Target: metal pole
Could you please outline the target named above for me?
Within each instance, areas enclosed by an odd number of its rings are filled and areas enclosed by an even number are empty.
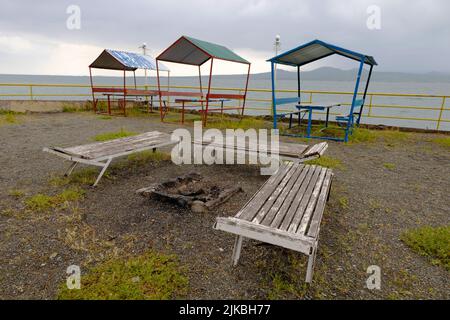
[[[298,99],[299,97],[298,101],[300,104],[301,100],[301,85],[300,70],[300,66],[297,66],[297,77],[298,93]]]
[[[274,46],[275,50],[275,56],[278,56],[279,50],[281,46],[280,37],[279,35],[276,35]],[[276,83],[277,73],[277,64],[275,64],[274,67],[272,75],[273,78],[274,76],[274,80]],[[274,116],[273,112],[272,115]]]
[[[200,88],[200,92],[202,95],[203,96],[202,84],[201,73],[201,67],[199,64],[198,68],[199,72],[199,80]]]
[[[439,130],[441,121],[442,120],[442,116],[446,103],[446,96],[444,96],[442,102],[442,104],[440,110],[439,116],[438,118],[436,130]]]
[[[207,117],[209,105],[209,98],[211,87],[212,78],[212,74],[214,58],[211,58],[211,62],[209,79],[208,88],[208,92],[206,98],[206,108],[204,114],[204,119],[203,117],[204,123],[203,125],[206,126],[207,121]]]
[[[156,60],[156,64],[157,78],[157,83],[159,96],[160,114],[160,118],[162,122],[164,117],[163,118],[162,107],[162,95],[160,85],[159,65],[157,58]]]
[[[124,68],[124,89],[123,102],[124,116],[126,116],[126,71]]]
[[[357,124],[359,127],[361,117],[362,117],[363,108],[365,103],[366,98],[369,85],[372,73],[373,67],[373,65],[371,65],[368,76],[367,80],[363,97],[363,102],[361,106],[359,115],[357,120]]]
[[[242,108],[242,112],[241,116],[245,115],[244,114],[245,106],[246,102],[246,98],[248,90],[249,81],[251,65],[250,63],[248,66],[248,71],[247,76],[245,89],[243,103]]]
[[[357,76],[354,93],[353,96],[351,108],[347,125],[347,129],[346,127],[344,142],[348,142],[348,137],[350,128],[353,124],[353,113],[356,100],[358,92],[361,76],[363,70],[364,62],[364,56],[361,60]]]
[[[275,83],[275,73],[274,75],[275,69],[274,62],[271,62],[271,73],[272,91],[272,107],[273,121],[273,125],[274,129],[277,129],[277,121],[276,106],[276,102]]]
[[[96,114],[97,111],[95,97],[94,91],[93,88],[93,81],[91,67],[89,67],[90,81],[92,94],[93,102],[92,100],[93,105],[93,109]]]

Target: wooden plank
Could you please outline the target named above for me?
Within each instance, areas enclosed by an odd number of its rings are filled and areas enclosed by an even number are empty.
[[[291,223],[286,231],[295,233],[297,231],[299,223],[300,223],[304,213],[307,207],[310,198],[314,189],[315,184],[319,176],[322,167],[314,166],[314,172],[303,195],[302,199],[298,207],[292,206],[290,210],[294,210],[295,214],[294,213]]]
[[[323,143],[319,143],[311,147],[310,149],[305,152],[304,157],[312,156],[317,154],[322,155],[328,146],[328,143],[326,142],[321,142]]]
[[[238,99],[236,100],[244,99],[245,97],[245,95],[232,94],[228,94],[218,93],[216,94],[211,94],[207,95],[207,99]]]
[[[326,173],[327,169],[325,168],[321,168],[320,176],[315,184],[313,192],[311,196],[307,207],[304,213],[301,221],[297,230],[298,235],[299,234],[305,234],[306,230],[311,218],[316,206],[322,186]]]
[[[297,195],[301,188],[301,186],[304,182],[307,174],[310,170],[310,166],[303,166],[303,170],[288,194],[285,201],[280,209],[278,214],[270,221],[263,221],[263,224],[275,228],[279,228],[282,223],[286,217],[289,209],[292,205]]]
[[[121,138],[103,142],[99,142],[75,147],[64,149],[66,151],[72,154],[76,154],[83,158],[94,159],[109,155],[113,155],[119,152],[130,151],[147,146],[160,144],[165,141],[170,141],[170,135],[156,132],[151,134],[145,134],[132,137]]]
[[[249,151],[261,153],[261,144],[255,145],[249,145],[247,138],[245,142],[246,143],[245,147],[238,146],[234,141],[229,141],[230,139],[225,138],[222,144],[215,142],[211,142],[203,140],[202,142],[198,141],[194,141],[195,144],[199,144],[208,145],[225,149],[229,149]],[[295,158],[301,158],[303,154],[308,147],[307,145],[297,144],[293,143],[279,142],[279,156],[285,156]],[[271,154],[270,146],[266,146],[270,149],[267,150],[267,154]]]
[[[309,237],[276,229],[244,220],[239,219],[232,217],[222,218],[224,217],[217,217],[216,220],[215,229],[224,230],[222,226],[229,225],[235,226],[241,229],[252,230],[258,233],[265,234],[267,239],[267,236],[277,237],[281,237],[294,242],[298,241],[307,247],[314,246],[315,240]],[[238,229],[236,234],[240,234],[246,236],[240,232],[240,230]],[[263,240],[259,240],[269,243],[271,242]]]
[[[305,168],[306,173],[304,178],[300,185],[296,194],[290,206],[288,211],[285,216],[282,223],[278,228],[282,230],[287,231],[291,222],[298,210],[304,198],[311,180],[316,170],[316,166],[307,165]],[[301,205],[300,210],[303,210],[302,207]],[[276,224],[279,221],[275,221]]]
[[[294,164],[291,169],[291,170],[286,173],[283,178],[271,193],[264,204],[258,211],[253,219],[248,219],[248,220],[258,224],[262,221],[273,205],[279,199],[284,200],[280,197],[279,197],[292,179],[293,176],[297,170],[299,164]]]
[[[161,91],[161,96],[178,96],[195,97],[203,97],[203,93],[199,92],[185,92],[167,91]]]
[[[288,163],[288,164],[281,166],[277,172],[269,178],[269,179],[263,186],[254,196],[248,204],[242,209],[238,213],[235,217],[251,221],[258,211],[264,204],[267,199],[275,189],[286,174],[288,172],[292,169],[294,163]]]
[[[323,143],[322,147],[319,149],[318,154],[321,156],[324,154],[328,147],[328,143]]]
[[[317,238],[320,229],[320,225],[324,211],[326,203],[331,186],[331,182],[333,175],[332,171],[328,169],[325,177],[316,207],[312,218],[310,224],[307,234],[310,238],[311,237]]]
[[[301,175],[304,170],[304,165],[298,165],[296,171],[291,174],[291,177],[288,183],[262,220],[260,223],[269,227],[276,216],[279,219],[283,219],[290,205],[288,194],[292,193],[294,184],[296,184],[298,179]]]
[[[89,152],[85,153],[85,155],[95,159],[102,157],[114,155],[119,153],[131,151],[139,149],[146,147],[156,146],[161,144],[165,141],[169,141],[171,140],[153,139],[150,141],[143,141],[132,143],[113,145],[106,148],[102,150],[93,150]]]
[[[134,136],[126,137],[107,141],[90,143],[91,144],[86,144],[68,148],[65,149],[70,152],[79,154],[92,149],[99,150],[100,150],[104,147],[109,147],[107,146],[113,145],[124,142],[144,140],[153,137],[160,136],[161,132],[148,132],[146,133]]]

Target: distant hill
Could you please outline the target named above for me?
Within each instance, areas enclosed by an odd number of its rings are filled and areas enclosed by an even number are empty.
[[[377,82],[450,82],[450,73],[443,73],[433,72],[420,74],[393,72],[379,72],[374,69],[372,76],[372,81]],[[354,81],[357,73],[357,69],[345,70],[329,67],[324,67],[309,71],[301,71],[301,80],[319,81],[323,80],[330,81]],[[277,74],[277,79],[282,80],[297,80],[297,73],[294,71],[287,71],[278,69]],[[270,73],[260,73],[258,74],[253,74],[251,79],[260,80],[265,80],[270,78]],[[364,72],[363,76],[364,80],[368,72]]]
[[[406,83],[410,82],[421,83],[450,83],[450,73],[431,72],[427,73],[420,73],[382,72],[377,71],[375,66],[372,78],[373,82],[389,82]],[[66,76],[44,75],[0,75],[0,83],[82,83],[89,84],[89,77],[85,76]],[[357,69],[345,70],[329,67],[324,67],[309,71],[303,71],[300,79],[310,81],[354,81],[357,73]],[[287,71],[279,69],[277,72],[277,79],[282,80],[297,80],[297,75],[295,71]],[[270,81],[270,73],[258,73],[250,75],[252,80],[261,80]],[[242,78],[242,75],[215,75],[214,79],[223,79],[230,80],[237,77]],[[115,77],[104,77],[100,76],[94,78],[102,79],[102,83],[106,84],[110,82],[114,83]],[[197,79],[197,77],[172,77],[181,80]],[[364,80],[368,72],[363,73]],[[142,77],[138,77],[138,81],[142,82]],[[131,83],[129,79],[127,83]]]

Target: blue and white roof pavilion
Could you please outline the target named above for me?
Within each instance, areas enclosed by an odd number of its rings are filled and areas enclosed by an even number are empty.
[[[359,61],[364,60],[364,63],[373,66],[378,64],[373,57],[368,55],[342,48],[325,42],[320,40],[314,40],[310,42],[283,53],[268,60],[267,61],[279,64],[294,66],[302,66],[329,56],[336,54],[340,55],[353,60]]]
[[[139,69],[156,70],[156,61],[152,56],[145,55],[129,52],[107,49],[105,49],[90,66],[90,68],[133,71]],[[167,67],[161,63],[159,63],[159,70],[164,71],[170,71]]]

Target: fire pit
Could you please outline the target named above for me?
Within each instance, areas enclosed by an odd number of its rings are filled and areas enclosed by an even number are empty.
[[[197,173],[188,173],[188,174],[172,179],[162,183],[156,183],[146,188],[138,190],[137,193],[145,197],[152,197],[175,204],[184,208],[189,208],[195,212],[204,212],[215,208],[230,199],[235,194],[243,190],[239,187],[223,188],[215,185],[211,185],[203,181],[203,177]]]

